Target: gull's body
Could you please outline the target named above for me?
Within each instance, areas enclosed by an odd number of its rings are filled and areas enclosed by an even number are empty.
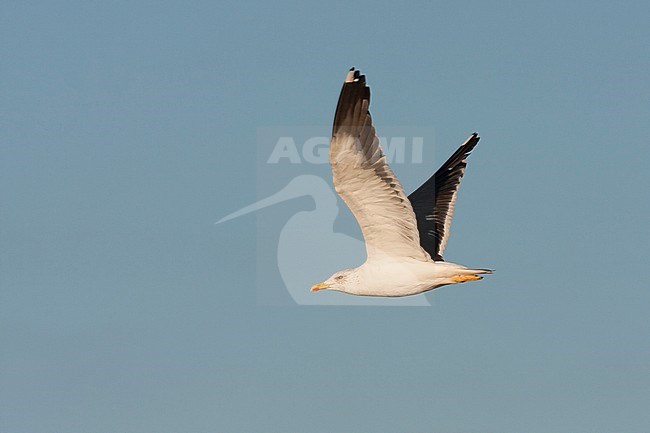
[[[445,285],[481,279],[480,274],[492,273],[486,269],[472,269],[443,260],[442,254],[446,244],[458,188],[466,166],[466,158],[478,142],[478,134],[473,134],[430,179],[408,197],[387,163],[376,135],[369,111],[370,93],[363,76],[353,68],[346,77],[337,107],[330,147],[330,161],[335,189],[350,209],[360,225],[366,246],[367,260],[360,267],[337,272],[327,280],[312,287],[312,291],[327,289],[339,291],[355,295],[392,297],[418,294]]]

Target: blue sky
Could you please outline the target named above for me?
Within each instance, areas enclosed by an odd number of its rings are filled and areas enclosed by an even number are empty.
[[[54,2],[3,2],[0,8],[1,101],[0,132],[0,429],[3,433],[268,432],[647,432],[650,425],[650,356],[649,195],[650,41],[647,3],[563,2],[435,2],[247,3],[203,2]],[[430,172],[475,129],[482,137],[463,181],[446,258],[462,263],[495,268],[498,272],[481,282],[440,289],[431,308],[267,307],[258,305],[256,222],[264,221],[265,211],[216,227],[213,221],[256,200],[257,130],[266,127],[330,125],[344,73],[352,65],[364,70],[372,87],[375,124],[434,127],[437,141]],[[428,172],[394,168],[408,191],[416,188]],[[310,204],[295,200],[281,209],[288,215]],[[343,226],[353,224],[343,209]]]

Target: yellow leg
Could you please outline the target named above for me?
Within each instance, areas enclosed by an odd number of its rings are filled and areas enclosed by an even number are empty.
[[[478,275],[457,275],[452,277],[452,280],[456,282],[457,283],[463,283],[469,281],[475,281],[480,280],[484,277],[482,277]]]

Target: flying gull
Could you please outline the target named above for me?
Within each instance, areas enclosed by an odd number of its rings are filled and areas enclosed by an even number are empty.
[[[335,113],[330,149],[330,161],[335,189],[354,215],[361,229],[366,247],[367,259],[360,267],[338,271],[325,281],[312,286],[311,291],[334,290],[354,295],[392,297],[415,295],[446,285],[483,279],[480,275],[492,273],[490,269],[475,269],[444,261],[442,255],[449,236],[449,231],[458,189],[465,170],[467,157],[480,140],[477,133],[472,134],[434,175],[408,197],[387,163],[369,113],[370,90],[363,75],[353,67],[346,76]]]

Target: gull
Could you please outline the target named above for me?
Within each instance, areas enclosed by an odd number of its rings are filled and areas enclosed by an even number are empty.
[[[466,168],[466,159],[479,141],[478,133],[473,133],[441,167],[437,172],[408,197],[387,163],[369,113],[370,93],[365,76],[352,67],[346,76],[335,113],[329,155],[335,189],[355,217],[361,229],[366,249],[366,260],[361,266],[336,272],[328,279],[311,287],[311,291],[332,290],[360,296],[399,297],[419,294],[442,286],[483,279],[481,275],[493,273],[488,269],[475,269],[445,261],[442,256],[447,242],[459,185]]]

